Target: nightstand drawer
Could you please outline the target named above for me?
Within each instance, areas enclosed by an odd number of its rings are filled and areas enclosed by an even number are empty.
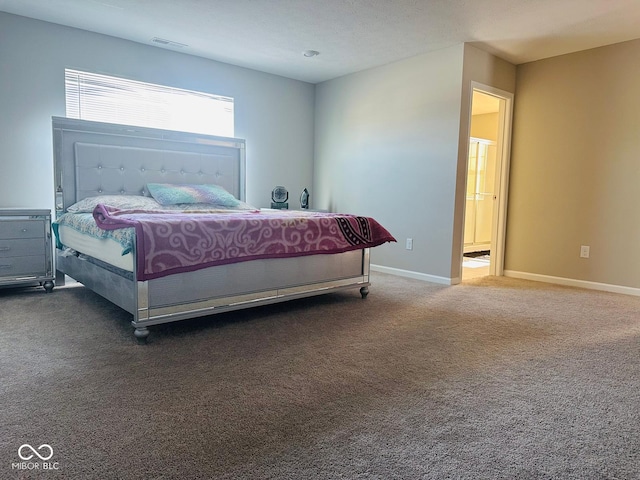
[[[0,238],[0,259],[11,257],[27,256],[40,254],[43,250],[43,239],[41,235],[40,238],[12,239],[6,239]]]
[[[0,239],[14,239],[37,238],[43,238],[45,230],[45,223],[41,220],[9,220],[0,222]]]
[[[0,282],[2,281],[2,277],[11,277],[32,276],[36,277],[44,275],[46,271],[46,260],[44,255],[35,255],[31,256],[14,257],[4,258],[0,258]]]

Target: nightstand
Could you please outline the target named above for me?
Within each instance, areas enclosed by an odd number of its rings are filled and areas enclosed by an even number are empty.
[[[0,286],[28,285],[40,283],[48,294],[54,287],[54,274],[51,235],[51,215],[49,210],[15,209],[0,209]]]

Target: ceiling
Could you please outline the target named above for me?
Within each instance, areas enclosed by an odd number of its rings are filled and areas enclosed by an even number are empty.
[[[0,0],[1,11],[109,35],[308,82],[316,83],[419,54],[467,42],[513,63],[518,64],[640,37],[640,1],[636,0]],[[154,37],[177,43],[163,46],[153,41]],[[321,54],[307,59],[302,52],[311,49]]]

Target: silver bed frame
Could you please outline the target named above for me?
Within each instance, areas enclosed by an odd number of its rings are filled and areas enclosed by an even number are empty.
[[[81,255],[66,255],[56,248],[56,285],[64,284],[64,275],[71,277],[133,315],[134,335],[143,343],[149,334],[149,326],[190,318],[359,287],[362,298],[368,295],[370,254],[369,248],[339,254],[305,256],[292,258],[257,260],[207,268],[146,281],[136,281],[135,258],[133,275],[108,268]],[[60,215],[73,203],[90,196],[111,194],[144,195],[146,183],[215,183],[223,186],[241,200],[245,201],[245,140],[54,117],[52,118],[56,199],[56,214]]]

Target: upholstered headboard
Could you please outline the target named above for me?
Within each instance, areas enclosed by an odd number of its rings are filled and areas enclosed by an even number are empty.
[[[60,212],[79,200],[91,196],[111,194],[147,195],[146,183],[204,184],[211,183],[221,185],[239,199],[245,201],[245,141],[239,139],[110,124],[57,117],[52,118],[53,131],[55,188],[57,193],[56,211]]]

